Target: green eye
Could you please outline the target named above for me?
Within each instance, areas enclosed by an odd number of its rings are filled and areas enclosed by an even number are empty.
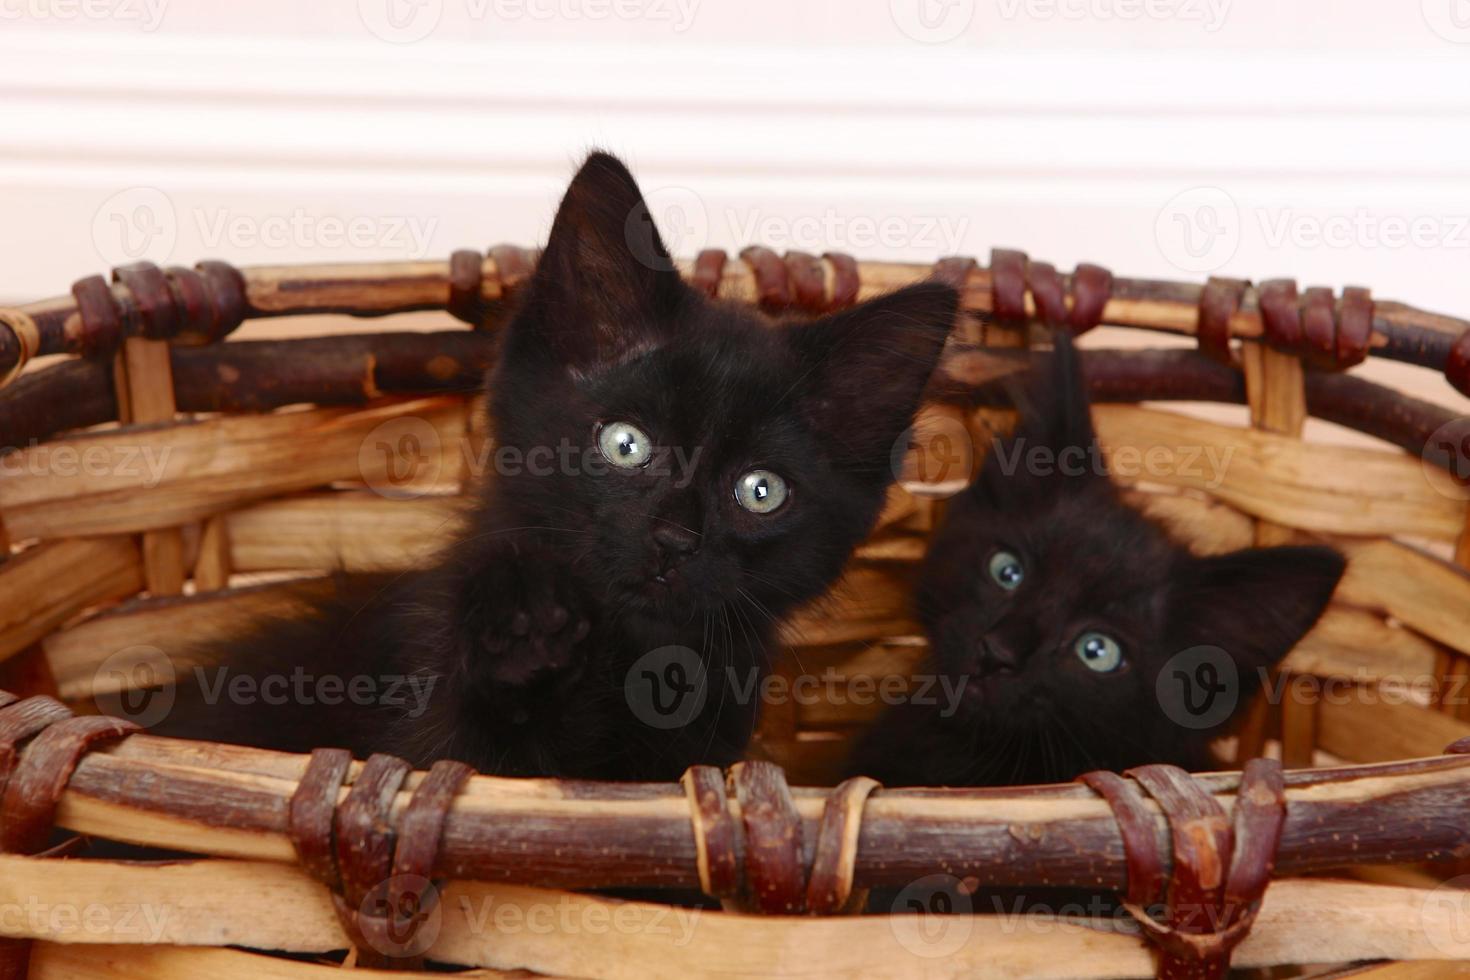
[[[1091,631],[1081,635],[1074,644],[1074,651],[1083,664],[1093,671],[1100,673],[1108,673],[1117,669],[1121,664],[1123,659],[1121,647],[1114,639],[1100,632]]]
[[[988,566],[989,575],[996,584],[1008,591],[1012,591],[1018,588],[1024,580],[1026,574],[1019,558],[1011,552],[1001,550],[997,552],[990,558]]]
[[[652,456],[652,441],[642,430],[629,423],[621,421],[610,421],[599,426],[596,436],[599,450],[609,463],[620,468],[631,469],[642,467]]]
[[[740,477],[735,488],[735,495],[738,503],[745,509],[753,513],[762,515],[772,513],[781,507],[789,495],[788,487],[783,478],[773,472],[766,470],[753,470]]]

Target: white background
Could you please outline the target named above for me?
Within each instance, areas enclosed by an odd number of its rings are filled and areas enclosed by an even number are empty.
[[[1215,272],[1257,279],[1290,274],[1306,285],[1368,284],[1378,295],[1464,315],[1470,302],[1470,0],[532,0],[0,0],[0,303],[61,294],[76,277],[139,258],[185,264],[210,256],[246,263],[443,257],[455,248],[541,240],[558,192],[584,149],[601,144],[626,156],[684,255],[705,243],[737,247],[751,240],[917,260],[1011,245],[1066,266],[1093,259],[1122,274],[1198,279]]]

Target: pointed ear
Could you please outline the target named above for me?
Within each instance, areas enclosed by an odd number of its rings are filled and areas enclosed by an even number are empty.
[[[676,324],[678,311],[688,294],[649,214],[649,210],[631,173],[616,157],[594,151],[575,175],[558,209],[546,247],[538,263],[515,330],[536,336],[542,349],[567,366],[584,369],[615,361],[637,348],[656,344]]]
[[[1080,486],[1106,480],[1107,475],[1091,418],[1090,403],[1078,353],[1070,333],[1056,332],[1052,353],[1041,355],[1014,399],[1020,418],[1012,434],[987,446],[986,462],[971,491],[991,506],[1031,504],[1049,499],[1056,492],[1075,492]]]
[[[1088,447],[1096,441],[1090,410],[1090,401],[1079,355],[1071,335],[1058,330],[1053,337],[1053,349],[1044,368],[1032,372],[1031,383],[1018,400],[1017,407],[1021,414],[1021,432],[1057,448],[1068,446]]]
[[[852,308],[812,322],[785,327],[786,335],[804,364],[801,407],[804,414],[845,467],[887,472],[893,442],[909,426],[954,322],[959,303],[958,293],[951,287],[931,281],[910,286]]]
[[[1168,633],[1176,651],[1198,645],[1219,646],[1236,661],[1241,678],[1253,686],[1263,668],[1275,666],[1317,622],[1328,603],[1347,565],[1343,556],[1329,547],[1291,547],[1248,549],[1213,557],[1181,556],[1171,585]]]

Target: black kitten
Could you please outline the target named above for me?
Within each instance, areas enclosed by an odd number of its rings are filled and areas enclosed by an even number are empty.
[[[748,679],[766,669],[778,618],[825,591],[875,521],[891,479],[888,451],[912,417],[956,313],[958,294],[939,284],[920,284],[813,322],[779,326],[739,305],[711,302],[681,281],[632,177],[619,161],[599,152],[588,159],[566,192],[523,304],[507,328],[489,387],[496,467],[462,533],[429,570],[396,578],[349,579],[317,616],[272,626],[222,658],[232,674],[360,678],[362,696],[333,706],[309,683],[275,705],[240,701],[206,668],[204,694],[186,692],[160,731],[299,751],[323,744],[396,753],[420,765],[439,758],[459,758],[486,772],[622,779],[673,779],[693,763],[727,764],[741,757],[756,720]]]
[[[1016,434],[995,444],[975,482],[955,500],[930,546],[917,594],[917,606],[932,645],[931,669],[962,695],[948,703],[897,706],[863,738],[850,768],[898,785],[1012,785],[1065,781],[1093,769],[1120,770],[1147,763],[1172,763],[1194,771],[1212,768],[1209,746],[1261,685],[1263,674],[1285,656],[1322,614],[1346,565],[1338,552],[1321,546],[1249,549],[1217,557],[1196,557],[1122,500],[1101,462],[1076,354],[1069,337],[1059,335],[1050,371],[1036,375]]]

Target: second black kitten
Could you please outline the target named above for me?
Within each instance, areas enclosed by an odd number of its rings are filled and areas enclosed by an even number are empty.
[[[823,593],[876,520],[890,482],[889,449],[912,417],[957,311],[955,290],[923,283],[812,322],[779,326],[741,305],[712,302],[682,282],[627,168],[609,155],[593,154],[566,193],[521,308],[508,326],[488,385],[497,472],[484,484],[464,529],[430,569],[401,577],[344,578],[337,596],[312,615],[271,625],[222,651],[206,651],[202,685],[184,688],[161,733],[299,751],[328,745],[401,755],[417,765],[452,757],[489,773],[669,780],[694,763],[728,764],[740,758],[756,722],[750,679],[767,668],[778,617]],[[274,699],[235,697],[279,678]]]
[[[955,498],[929,549],[917,594],[917,607],[932,645],[930,669],[963,693],[957,704],[894,707],[861,741],[849,768],[892,785],[1016,785],[1066,781],[1094,768],[1117,771],[1147,763],[1172,763],[1193,771],[1214,768],[1208,747],[1259,689],[1264,674],[1284,657],[1320,617],[1345,568],[1343,556],[1326,546],[1248,549],[1221,556],[1197,557],[1124,501],[1102,465],[1079,364],[1070,337],[1059,335],[1049,370],[1036,375],[1015,434],[995,444],[974,484]]]

